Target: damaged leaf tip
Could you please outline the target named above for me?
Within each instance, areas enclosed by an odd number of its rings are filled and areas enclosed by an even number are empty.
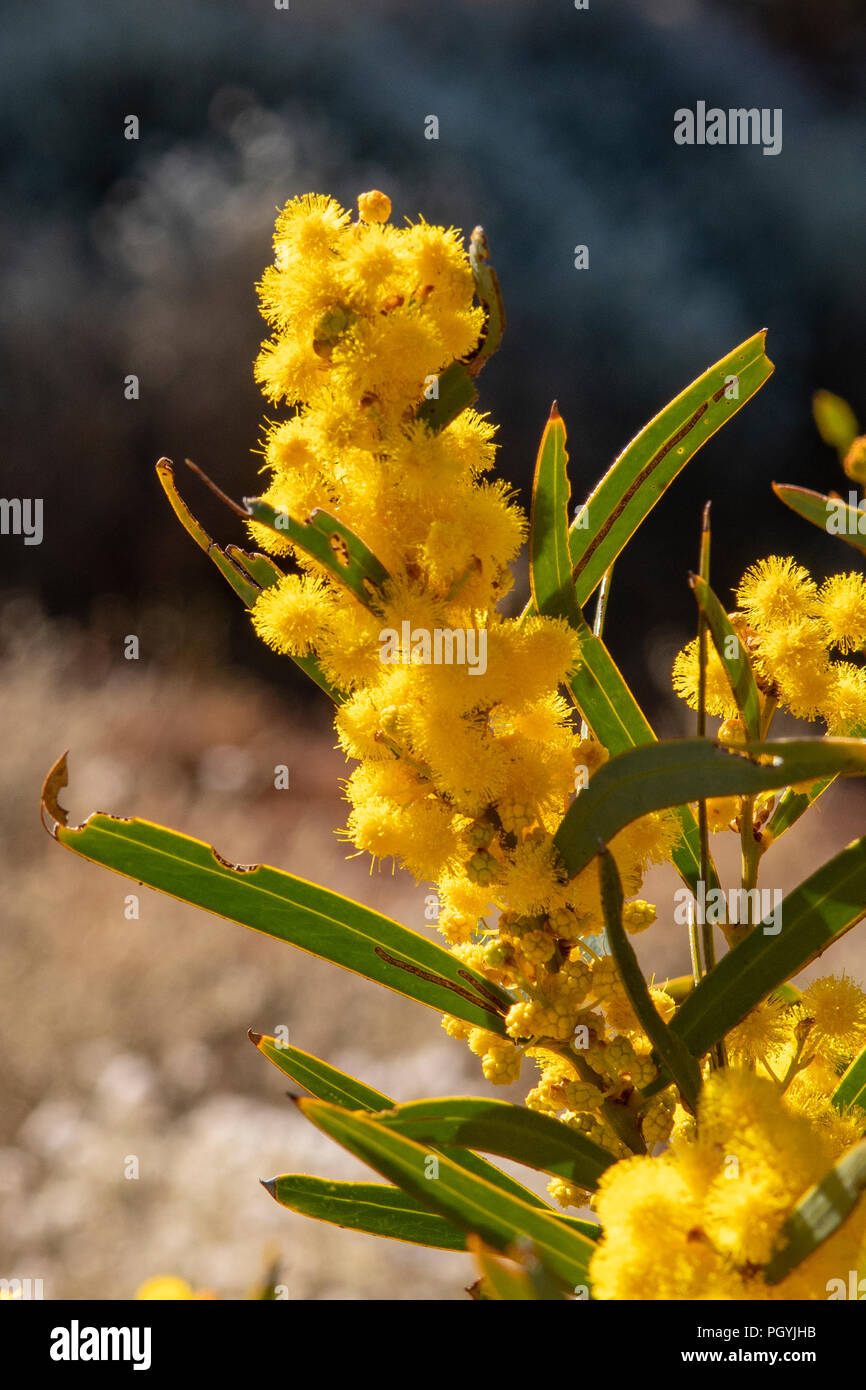
[[[44,782],[41,794],[40,813],[43,825],[52,837],[56,838],[58,828],[68,826],[68,813],[59,803],[59,792],[68,785],[68,754],[69,750],[65,750],[53,765]],[[46,820],[46,815],[51,823]]]

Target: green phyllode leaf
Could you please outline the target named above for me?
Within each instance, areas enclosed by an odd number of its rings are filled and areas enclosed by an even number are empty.
[[[806,792],[800,791],[793,787],[786,788],[774,809],[773,813],[763,831],[763,836],[767,843],[777,839],[794,825],[800,818],[819,798],[835,780],[835,777],[818,779]]]
[[[258,553],[250,553],[233,544],[224,550],[211,538],[194,516],[177,490],[173,462],[165,457],[157,462],[156,469],[159,480],[174,511],[184,528],[214,563],[247,607],[251,610],[260,593],[284,577],[283,573],[271,558]],[[302,657],[292,656],[292,660],[307,675],[336,703],[342,703],[346,696],[329,682],[322,671],[315,656],[311,654]]]
[[[866,837],[862,837],[825,864],[788,895],[781,904],[781,930],[775,935],[767,934],[759,927],[728,953],[686,998],[669,1025],[693,1055],[701,1056],[757,1006],[853,926],[866,914]]]
[[[669,486],[700,447],[748,401],[766,381],[774,369],[765,352],[766,333],[762,331],[749,338],[708,369],[647,424],[620,455],[590,495],[570,528],[569,541],[578,604],[582,607],[600,583],[601,578]]]
[[[280,1205],[299,1214],[343,1227],[382,1237],[445,1250],[462,1251],[466,1249],[465,1233],[396,1187],[382,1184],[330,1180],[303,1174],[288,1174],[261,1183]]]
[[[493,1248],[505,1252],[522,1238],[531,1242],[542,1265],[571,1286],[589,1283],[588,1266],[595,1243],[573,1225],[559,1221],[555,1215],[523,1202],[462,1168],[448,1156],[431,1154],[427,1148],[387,1128],[378,1116],[350,1113],[318,1100],[301,1100],[296,1103],[306,1116],[321,1130],[424,1205],[468,1233],[475,1233]]]
[[[866,1113],[866,1046],[851,1063],[842,1077],[833,1096],[833,1104],[842,1111],[857,1107]]]
[[[839,498],[830,497],[799,486],[772,483],[773,490],[783,503],[800,516],[830,535],[836,536],[861,552],[866,551],[866,510],[853,506]]]
[[[280,1070],[306,1089],[311,1095],[350,1110],[363,1110],[373,1113],[394,1110],[394,1101],[310,1054],[249,1030],[249,1036],[258,1050]],[[529,1203],[551,1211],[545,1202],[510,1176],[472,1152],[451,1148],[450,1157],[470,1171]],[[554,1212],[560,1220],[576,1220]]]
[[[737,635],[722,605],[708,583],[698,575],[691,575],[690,582],[699,606],[705,617],[715,649],[724,667],[750,742],[759,742],[761,737],[761,708],[759,692],[744,644]]]
[[[613,755],[633,747],[656,741],[655,733],[602,640],[591,629],[577,602],[568,551],[568,500],[571,492],[567,474],[566,427],[555,403],[540,442],[533,491],[530,545],[530,573],[532,600],[529,610],[566,619],[576,631],[581,641],[580,663],[568,680],[577,708],[599,742]],[[690,806],[677,808],[684,833],[673,854],[674,863],[687,884],[694,888],[701,876],[698,826]],[[710,867],[710,883],[714,888],[719,883],[714,866]]]
[[[385,1127],[420,1143],[447,1147],[458,1145],[479,1149],[565,1179],[591,1191],[595,1189],[601,1176],[616,1160],[608,1151],[555,1119],[504,1101],[471,1097],[447,1097],[408,1102],[378,1116],[379,1122]]]
[[[580,872],[597,854],[599,841],[607,844],[625,825],[649,812],[679,805],[689,800],[756,793],[827,775],[857,775],[866,771],[866,739],[816,738],[807,740],[779,740],[738,746],[735,751],[708,739],[676,739],[635,748],[610,759],[597,772],[566,813],[553,839],[569,878]],[[761,755],[773,759],[769,764],[752,760]]]
[[[833,1234],[851,1213],[866,1188],[866,1139],[844,1153],[822,1180],[806,1192],[786,1219],[781,1234],[781,1244],[764,1269],[764,1279],[770,1285],[778,1284]]]
[[[65,754],[48,775],[43,792],[43,821],[57,840],[75,853],[170,895],[326,959],[441,1012],[447,1012],[504,1037],[503,1017],[513,1001],[511,997],[436,944],[367,907],[295,876],[265,865],[238,865],[225,860],[208,844],[149,822],[94,813],[80,826],[70,827],[56,797],[67,781]]]
[[[616,862],[609,850],[602,849],[598,857],[603,910],[610,946],[627,994],[640,1024],[652,1044],[658,1061],[665,1065],[676,1083],[687,1106],[695,1113],[701,1084],[701,1076],[698,1062],[681,1040],[664,1021],[656,1009],[634,951],[624,929],[622,921],[623,894]]]
[[[389,577],[387,570],[357,535],[341,521],[322,509],[315,509],[306,521],[300,522],[260,498],[244,498],[244,504],[249,518],[265,526],[303,550],[327,569],[330,575],[346,587],[370,612],[379,613],[382,601],[382,590]]]
[[[490,262],[489,246],[483,228],[477,225],[470,236],[469,257],[477,296],[488,317],[479,345],[469,358],[451,363],[439,376],[436,384],[437,394],[426,399],[416,409],[416,418],[423,421],[430,432],[435,433],[444,428],[478,398],[474,379],[486,362],[499,348],[505,328],[504,306],[497,277]]]
[[[577,628],[585,621],[575,594],[568,539],[568,507],[570,488],[567,472],[566,430],[555,401],[543,433],[537,457],[532,494],[529,549],[531,594],[536,611],[541,614],[563,618]]]

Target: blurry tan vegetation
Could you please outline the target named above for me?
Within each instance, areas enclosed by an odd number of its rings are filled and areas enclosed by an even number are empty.
[[[256,1053],[244,1036],[249,1026],[270,1032],[285,1023],[291,1040],[397,1098],[486,1090],[467,1051],[444,1037],[436,1014],[291,948],[166,898],[78,859],[50,841],[37,821],[38,792],[45,770],[69,746],[71,784],[61,798],[75,824],[94,808],[145,817],[213,842],[222,854],[242,862],[266,861],[356,897],[423,931],[425,887],[350,858],[334,833],[346,816],[338,785],[347,768],[333,741],[323,700],[303,706],[226,665],[195,612],[168,609],[138,622],[109,604],[91,631],[46,622],[30,601],[18,598],[1,611],[0,697],[5,735],[0,790],[3,898],[0,944],[0,1015],[4,1020],[3,1102],[0,1108],[0,1274],[44,1279],[46,1297],[128,1298],[149,1275],[171,1272],[229,1297],[243,1297],[262,1275],[267,1254],[278,1251],[291,1299],[457,1299],[474,1276],[467,1257],[426,1251],[309,1222],[277,1207],[256,1180],[289,1170],[369,1179],[372,1175],[306,1123],[284,1097],[290,1083]],[[863,792],[850,786],[835,788],[811,820],[780,843],[765,865],[765,886],[788,888],[863,829]],[[676,878],[656,871],[645,894],[659,904],[659,925],[637,941],[641,957],[662,978],[688,969],[683,930],[665,926]],[[808,974],[844,968],[864,978],[856,931]],[[160,661],[149,659],[146,641],[139,662],[123,660],[123,635],[141,630],[161,634]],[[737,857],[734,837],[724,853],[717,835],[712,848],[727,869]],[[133,891],[140,897],[140,920],[126,920],[123,900]],[[290,766],[291,790],[274,790],[274,766]],[[140,1179],[123,1178],[128,1155],[139,1158]]]
[[[238,672],[209,669],[200,650],[196,670],[123,660],[124,623],[109,636],[44,623],[31,605],[18,599],[3,611],[0,694],[5,732],[1,796],[3,901],[0,946],[0,1014],[4,1020],[3,1097],[0,1137],[0,1274],[44,1278],[46,1297],[128,1298],[150,1274],[172,1272],[231,1297],[243,1296],[263,1273],[267,1250],[275,1243],[291,1298],[457,1298],[472,1275],[467,1257],[422,1251],[306,1221],[278,1207],[257,1181],[283,1171],[305,1171],[337,1177],[373,1176],[304,1121],[284,1096],[291,1083],[257,1054],[244,1033],[287,1025],[291,1040],[398,1098],[477,1088],[464,1050],[443,1035],[436,1014],[273,940],[195,910],[80,860],[53,843],[38,823],[40,778],[60,751],[70,747],[70,786],[61,798],[75,824],[94,808],[139,815],[212,841],[222,853],[240,861],[264,860],[362,899],[423,930],[424,889],[346,857],[333,831],[345,817],[337,780],[346,773],[323,712],[317,724]],[[133,890],[140,896],[140,920],[125,920],[124,899]],[[275,764],[290,767],[291,790],[274,790]],[[124,1179],[125,1156],[138,1155],[140,1180]]]

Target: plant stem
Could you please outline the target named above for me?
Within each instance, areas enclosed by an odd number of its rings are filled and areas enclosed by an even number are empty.
[[[706,737],[707,630],[707,624],[703,610],[699,604],[698,613],[699,684],[697,723],[697,737]],[[711,541],[710,512],[711,504],[708,500],[703,510],[699,562],[699,574],[708,585],[710,578],[710,549]],[[708,823],[706,800],[702,798],[698,804],[700,859],[700,879],[706,885],[708,874],[709,856]],[[705,921],[702,925],[703,967],[705,972],[709,972],[715,964],[715,949],[712,923]]]

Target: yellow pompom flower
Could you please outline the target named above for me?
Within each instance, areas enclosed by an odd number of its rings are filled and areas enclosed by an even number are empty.
[[[813,981],[804,991],[795,1011],[798,1018],[810,1020],[811,1025],[806,1046],[809,1052],[827,1052],[835,1056],[844,1056],[861,1048],[866,1042],[866,994],[849,975],[843,973],[837,976],[829,975]]]
[[[723,665],[713,646],[708,643],[706,671],[706,692],[705,707],[707,713],[726,719],[737,715],[737,705]],[[672,682],[675,693],[693,709],[698,708],[700,662],[698,638],[694,638],[680,652],[675,659],[672,674]]]
[[[866,580],[859,572],[835,574],[825,582],[818,595],[818,613],[827,630],[831,645],[838,647],[843,653],[863,648],[866,643]]]
[[[790,557],[771,556],[756,563],[746,572],[737,590],[737,604],[748,616],[751,626],[760,629],[768,629],[814,613],[817,588],[807,571]]]
[[[726,1035],[726,1045],[729,1056],[734,1060],[749,1064],[774,1060],[791,1039],[792,1031],[792,1019],[784,1002],[778,995],[772,995],[760,1004]]]
[[[287,574],[276,584],[262,591],[252,609],[252,621],[257,634],[276,651],[296,655],[307,655],[321,639],[324,630],[335,615],[335,601],[332,587],[324,580],[313,575]]]
[[[775,681],[784,702],[795,713],[803,717],[811,717],[820,707],[822,692],[826,691],[825,673],[828,667],[827,634],[822,622],[808,618],[797,618],[761,634],[759,650],[764,671]]]
[[[821,704],[821,713],[827,724],[829,732],[834,735],[862,735],[866,730],[866,670],[849,662],[832,662],[828,668],[825,690]]]
[[[828,1273],[857,1266],[858,1251],[866,1226],[866,1203],[861,1199],[855,1210],[832,1235],[777,1285],[765,1284],[759,1270],[772,1254],[788,1214],[807,1189],[822,1178],[832,1162],[830,1144],[805,1118],[790,1111],[774,1083],[751,1072],[728,1068],[712,1074],[705,1082],[698,1108],[697,1137],[691,1142],[679,1138],[661,1158],[631,1158],[610,1168],[601,1179],[596,1209],[604,1231],[589,1268],[596,1297],[608,1299],[686,1300],[691,1299],[825,1299]]]

